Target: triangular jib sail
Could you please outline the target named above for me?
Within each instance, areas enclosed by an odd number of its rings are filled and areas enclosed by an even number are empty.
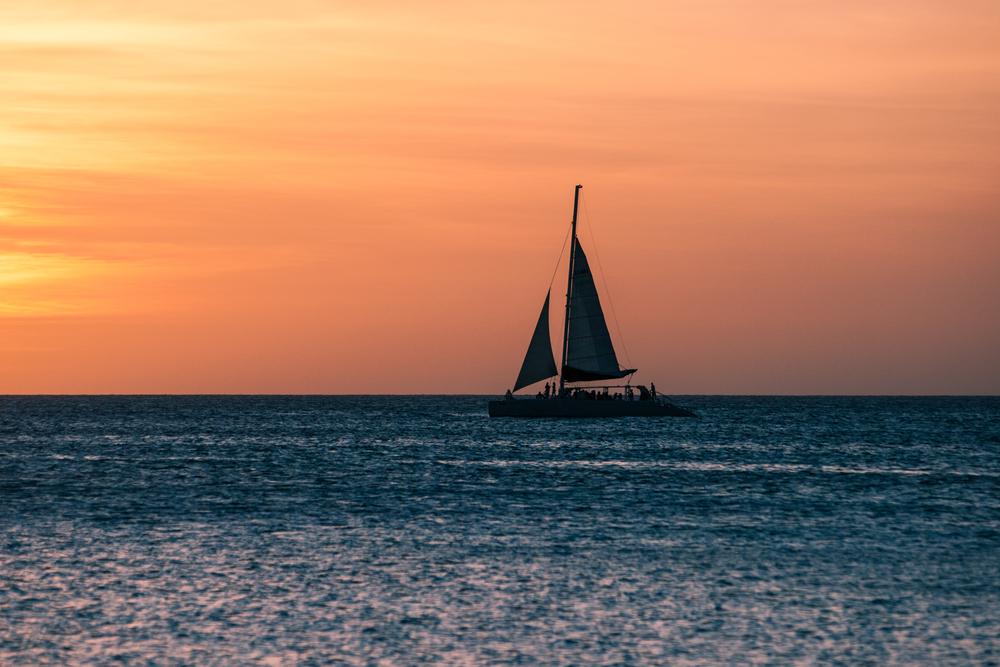
[[[635,369],[624,369],[620,368],[601,306],[593,276],[586,256],[578,240],[574,239],[573,269],[566,351],[566,360],[562,370],[564,382],[573,382],[621,378],[635,372]]]
[[[545,300],[514,387],[514,391],[557,374],[557,369],[552,352],[549,328],[549,293],[547,293]]]

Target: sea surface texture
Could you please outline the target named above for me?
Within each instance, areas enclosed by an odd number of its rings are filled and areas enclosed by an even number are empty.
[[[675,418],[560,421],[489,420],[482,397],[0,397],[0,664],[467,664],[994,664],[1000,661],[1000,398],[683,397],[677,401],[698,410],[702,419]]]

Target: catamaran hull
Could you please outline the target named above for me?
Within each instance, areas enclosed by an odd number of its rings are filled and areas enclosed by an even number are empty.
[[[527,399],[500,400],[488,401],[489,417],[545,418],[605,418],[628,417],[696,417],[694,412],[667,402],[653,401],[593,400],[570,399]]]

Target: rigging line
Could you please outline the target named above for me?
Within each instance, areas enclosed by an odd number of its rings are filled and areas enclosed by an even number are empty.
[[[551,290],[556,275],[564,252],[566,247],[570,232],[570,230],[567,230],[566,235],[563,242],[552,276],[550,280],[549,290]]]
[[[586,197],[582,198],[583,216],[594,245],[594,252],[600,272],[602,284],[610,306],[619,340],[627,363],[627,367],[631,367],[632,363],[628,352],[626,343],[620,327],[610,290],[607,285],[606,274],[604,270],[600,259],[597,241],[590,222]]]

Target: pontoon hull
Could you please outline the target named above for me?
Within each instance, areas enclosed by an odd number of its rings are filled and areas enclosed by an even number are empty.
[[[604,418],[627,417],[661,417],[665,416],[688,417],[698,416],[693,412],[665,401],[586,400],[569,398],[561,399],[547,399],[520,398],[516,399],[488,401],[489,417],[548,418]]]

